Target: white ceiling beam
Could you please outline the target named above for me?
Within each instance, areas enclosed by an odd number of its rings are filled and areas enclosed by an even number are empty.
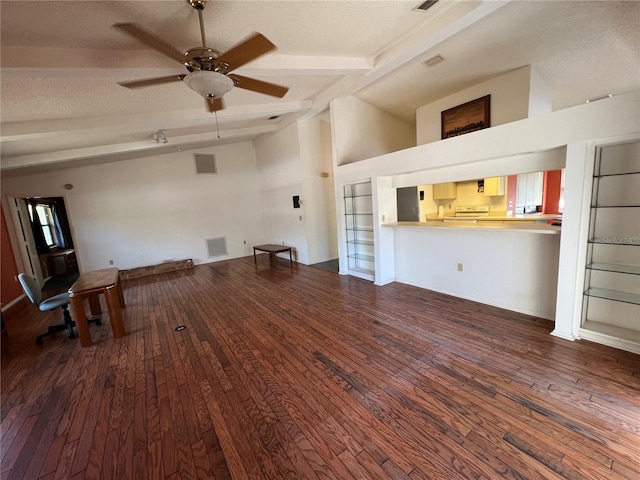
[[[156,144],[153,140],[84,148],[65,151],[51,152],[41,154],[27,155],[9,158],[3,158],[1,168],[3,172],[35,166],[47,166],[85,159],[100,158],[114,160],[118,160],[120,155],[127,154],[156,155],[174,151],[178,148],[189,150],[191,145],[207,143],[213,144],[227,142],[231,139],[244,139],[276,131],[278,125],[265,125],[263,126],[226,130],[220,131],[219,135],[215,132],[211,132],[173,137],[168,138],[169,142],[165,144]]]
[[[39,78],[89,78],[120,77],[124,78],[154,75],[169,75],[175,73],[186,73],[185,68],[177,62],[168,61],[160,56],[145,50],[128,51],[67,48],[38,47],[38,55],[33,55],[33,48],[17,46],[2,47],[2,73],[10,75],[14,73]],[[288,55],[272,54],[263,56],[234,71],[239,74],[261,76],[341,75],[367,73],[373,66],[373,59],[360,57]]]
[[[169,129],[201,126],[210,124],[212,120],[212,114],[204,110],[204,100],[202,109],[180,111],[77,118],[23,122],[2,123],[0,127],[0,142],[5,142],[35,139],[67,133],[76,133],[84,131],[105,131],[126,129],[133,132],[138,131],[151,131],[157,129]],[[313,106],[311,101],[305,101],[250,105],[225,108],[217,113],[219,121],[241,119],[250,119],[305,111]]]
[[[312,75],[335,75],[364,74],[373,68],[373,59],[360,57],[309,56],[295,55],[283,55],[275,54],[261,57],[234,71],[234,73],[250,76],[289,76]]]

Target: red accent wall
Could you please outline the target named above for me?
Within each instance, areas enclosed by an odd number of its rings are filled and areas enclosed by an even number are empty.
[[[517,196],[517,175],[511,175],[507,177],[507,200],[506,209],[515,212]],[[509,207],[509,202],[511,202],[513,206]]]
[[[0,301],[3,306],[19,297],[23,292],[21,287],[16,277],[18,272],[6,222],[4,213],[0,205],[1,226],[0,245]]]
[[[562,170],[557,170],[555,171],[547,171],[544,173],[543,188],[543,200],[542,211],[546,214],[554,214],[559,213],[559,203],[561,191]]]

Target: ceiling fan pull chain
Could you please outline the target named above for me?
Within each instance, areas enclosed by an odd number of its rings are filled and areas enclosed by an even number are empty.
[[[221,138],[220,136],[218,123],[217,112],[218,111],[214,111],[215,118],[216,122],[217,138],[219,139]]]

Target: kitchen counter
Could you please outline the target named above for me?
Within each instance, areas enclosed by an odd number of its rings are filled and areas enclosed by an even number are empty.
[[[472,221],[511,221],[520,222],[524,221],[533,222],[546,222],[549,220],[562,220],[562,215],[556,214],[519,214],[517,215],[496,215],[472,217],[463,217],[447,216],[439,218],[437,217],[427,217],[427,221],[463,221],[467,220]]]
[[[561,227],[548,224],[547,220],[561,220],[562,217],[557,215],[537,214],[529,215],[501,216],[475,217],[459,217],[429,218],[423,222],[395,222],[383,224],[382,227],[439,228],[510,231],[546,234],[560,234]]]

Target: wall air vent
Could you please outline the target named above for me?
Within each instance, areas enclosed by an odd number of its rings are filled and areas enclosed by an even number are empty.
[[[438,0],[428,0],[424,2],[415,7],[414,10],[422,11],[426,11],[438,2]]]
[[[206,243],[208,258],[210,258],[228,255],[226,241],[226,237],[220,237],[214,238],[206,239]]]
[[[217,174],[216,162],[214,154],[201,154],[195,153],[194,157],[196,172],[198,174]]]

